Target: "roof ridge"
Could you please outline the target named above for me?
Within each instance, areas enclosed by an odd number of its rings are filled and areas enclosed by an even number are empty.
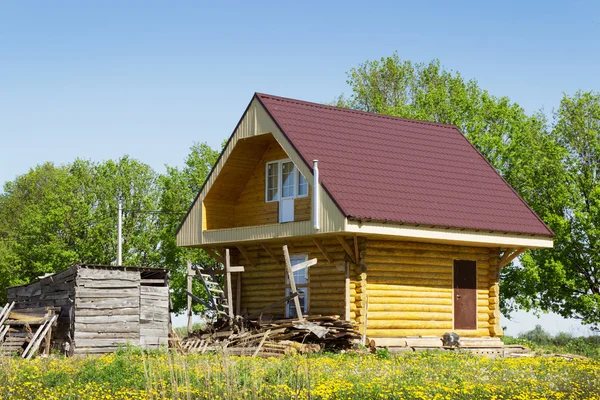
[[[270,98],[291,103],[319,108],[331,109],[333,111],[337,111],[380,118],[390,120],[395,120],[423,125],[435,126],[445,128],[458,128],[453,124],[446,124],[421,120],[407,118],[387,115],[385,114],[370,112],[341,107],[301,100],[256,92],[256,95],[262,98]]]

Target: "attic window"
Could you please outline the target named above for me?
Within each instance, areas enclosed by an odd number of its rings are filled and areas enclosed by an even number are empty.
[[[266,163],[265,179],[266,183],[265,198],[266,202],[273,202],[282,199],[299,198],[308,196],[308,182],[289,159],[285,159]]]

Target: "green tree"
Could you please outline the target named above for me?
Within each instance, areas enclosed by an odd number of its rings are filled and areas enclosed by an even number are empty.
[[[505,270],[505,280],[512,284],[505,286],[506,296],[513,299],[513,306],[536,310],[553,311],[565,317],[577,318],[596,327],[600,324],[600,187],[598,173],[600,166],[600,94],[592,92],[579,92],[572,96],[565,95],[555,116],[551,135],[552,143],[550,154],[545,154],[546,168],[545,178],[540,172],[539,179],[524,180],[525,195],[556,234],[554,249],[537,250],[522,257],[522,266],[514,265]],[[522,149],[526,153],[531,149]]]
[[[158,226],[160,241],[160,263],[170,270],[173,308],[175,312],[181,312],[185,309],[187,302],[186,290],[187,286],[186,272],[188,259],[195,263],[210,264],[215,262],[204,251],[178,247],[176,241],[176,233],[187,211],[216,161],[219,153],[211,148],[205,143],[196,143],[190,148],[190,152],[185,161],[185,167],[181,169],[173,167],[167,167],[167,172],[159,178],[161,193],[159,202],[160,212]],[[201,290],[197,281],[195,281],[194,293],[198,294]],[[196,311],[200,310],[201,306],[195,303]]]

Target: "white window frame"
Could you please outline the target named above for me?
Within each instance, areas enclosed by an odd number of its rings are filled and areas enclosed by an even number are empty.
[[[302,271],[305,271],[306,277],[306,283],[300,284],[296,282],[296,286],[297,290],[302,288],[304,292],[304,314],[307,314],[309,311],[309,301],[310,281],[309,266]],[[290,256],[290,262],[292,267],[297,264],[308,261],[308,254],[294,254]],[[293,299],[286,302],[285,314],[285,318],[291,318],[292,312],[291,312],[295,307],[295,303]],[[288,275],[286,270],[285,275],[285,281],[286,285],[285,290],[285,297],[289,296],[291,293],[291,289]]]
[[[307,197],[310,190],[308,187],[308,180],[304,179],[307,181],[307,193],[303,195],[298,194],[300,182],[300,176],[302,175],[291,159],[287,158],[288,159],[284,159],[267,162],[265,165],[265,202],[276,202],[282,199],[290,199],[303,198]],[[282,164],[292,162],[294,170],[294,176],[295,180],[294,187],[294,192],[292,196],[283,197],[283,175]],[[268,171],[269,165],[276,165],[277,171],[278,180],[277,184],[278,186],[277,195],[271,200],[268,199]]]

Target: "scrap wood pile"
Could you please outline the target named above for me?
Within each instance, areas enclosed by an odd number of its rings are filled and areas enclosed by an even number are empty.
[[[229,355],[247,355],[268,357],[288,354],[317,352],[325,349],[330,350],[343,350],[352,348],[361,336],[355,328],[356,324],[352,322],[341,320],[339,316],[304,316],[303,321],[286,319],[278,320],[248,320],[238,317],[233,321],[220,320],[215,324],[200,332],[195,332],[181,342],[182,351],[190,353],[203,353],[207,351],[221,351]]]
[[[50,351],[52,328],[56,321],[61,308],[51,307],[46,307],[15,309],[15,303],[13,302],[0,309],[0,354],[5,355],[19,354],[23,358],[30,359],[39,349],[43,342],[44,344],[42,350],[47,355]]]

